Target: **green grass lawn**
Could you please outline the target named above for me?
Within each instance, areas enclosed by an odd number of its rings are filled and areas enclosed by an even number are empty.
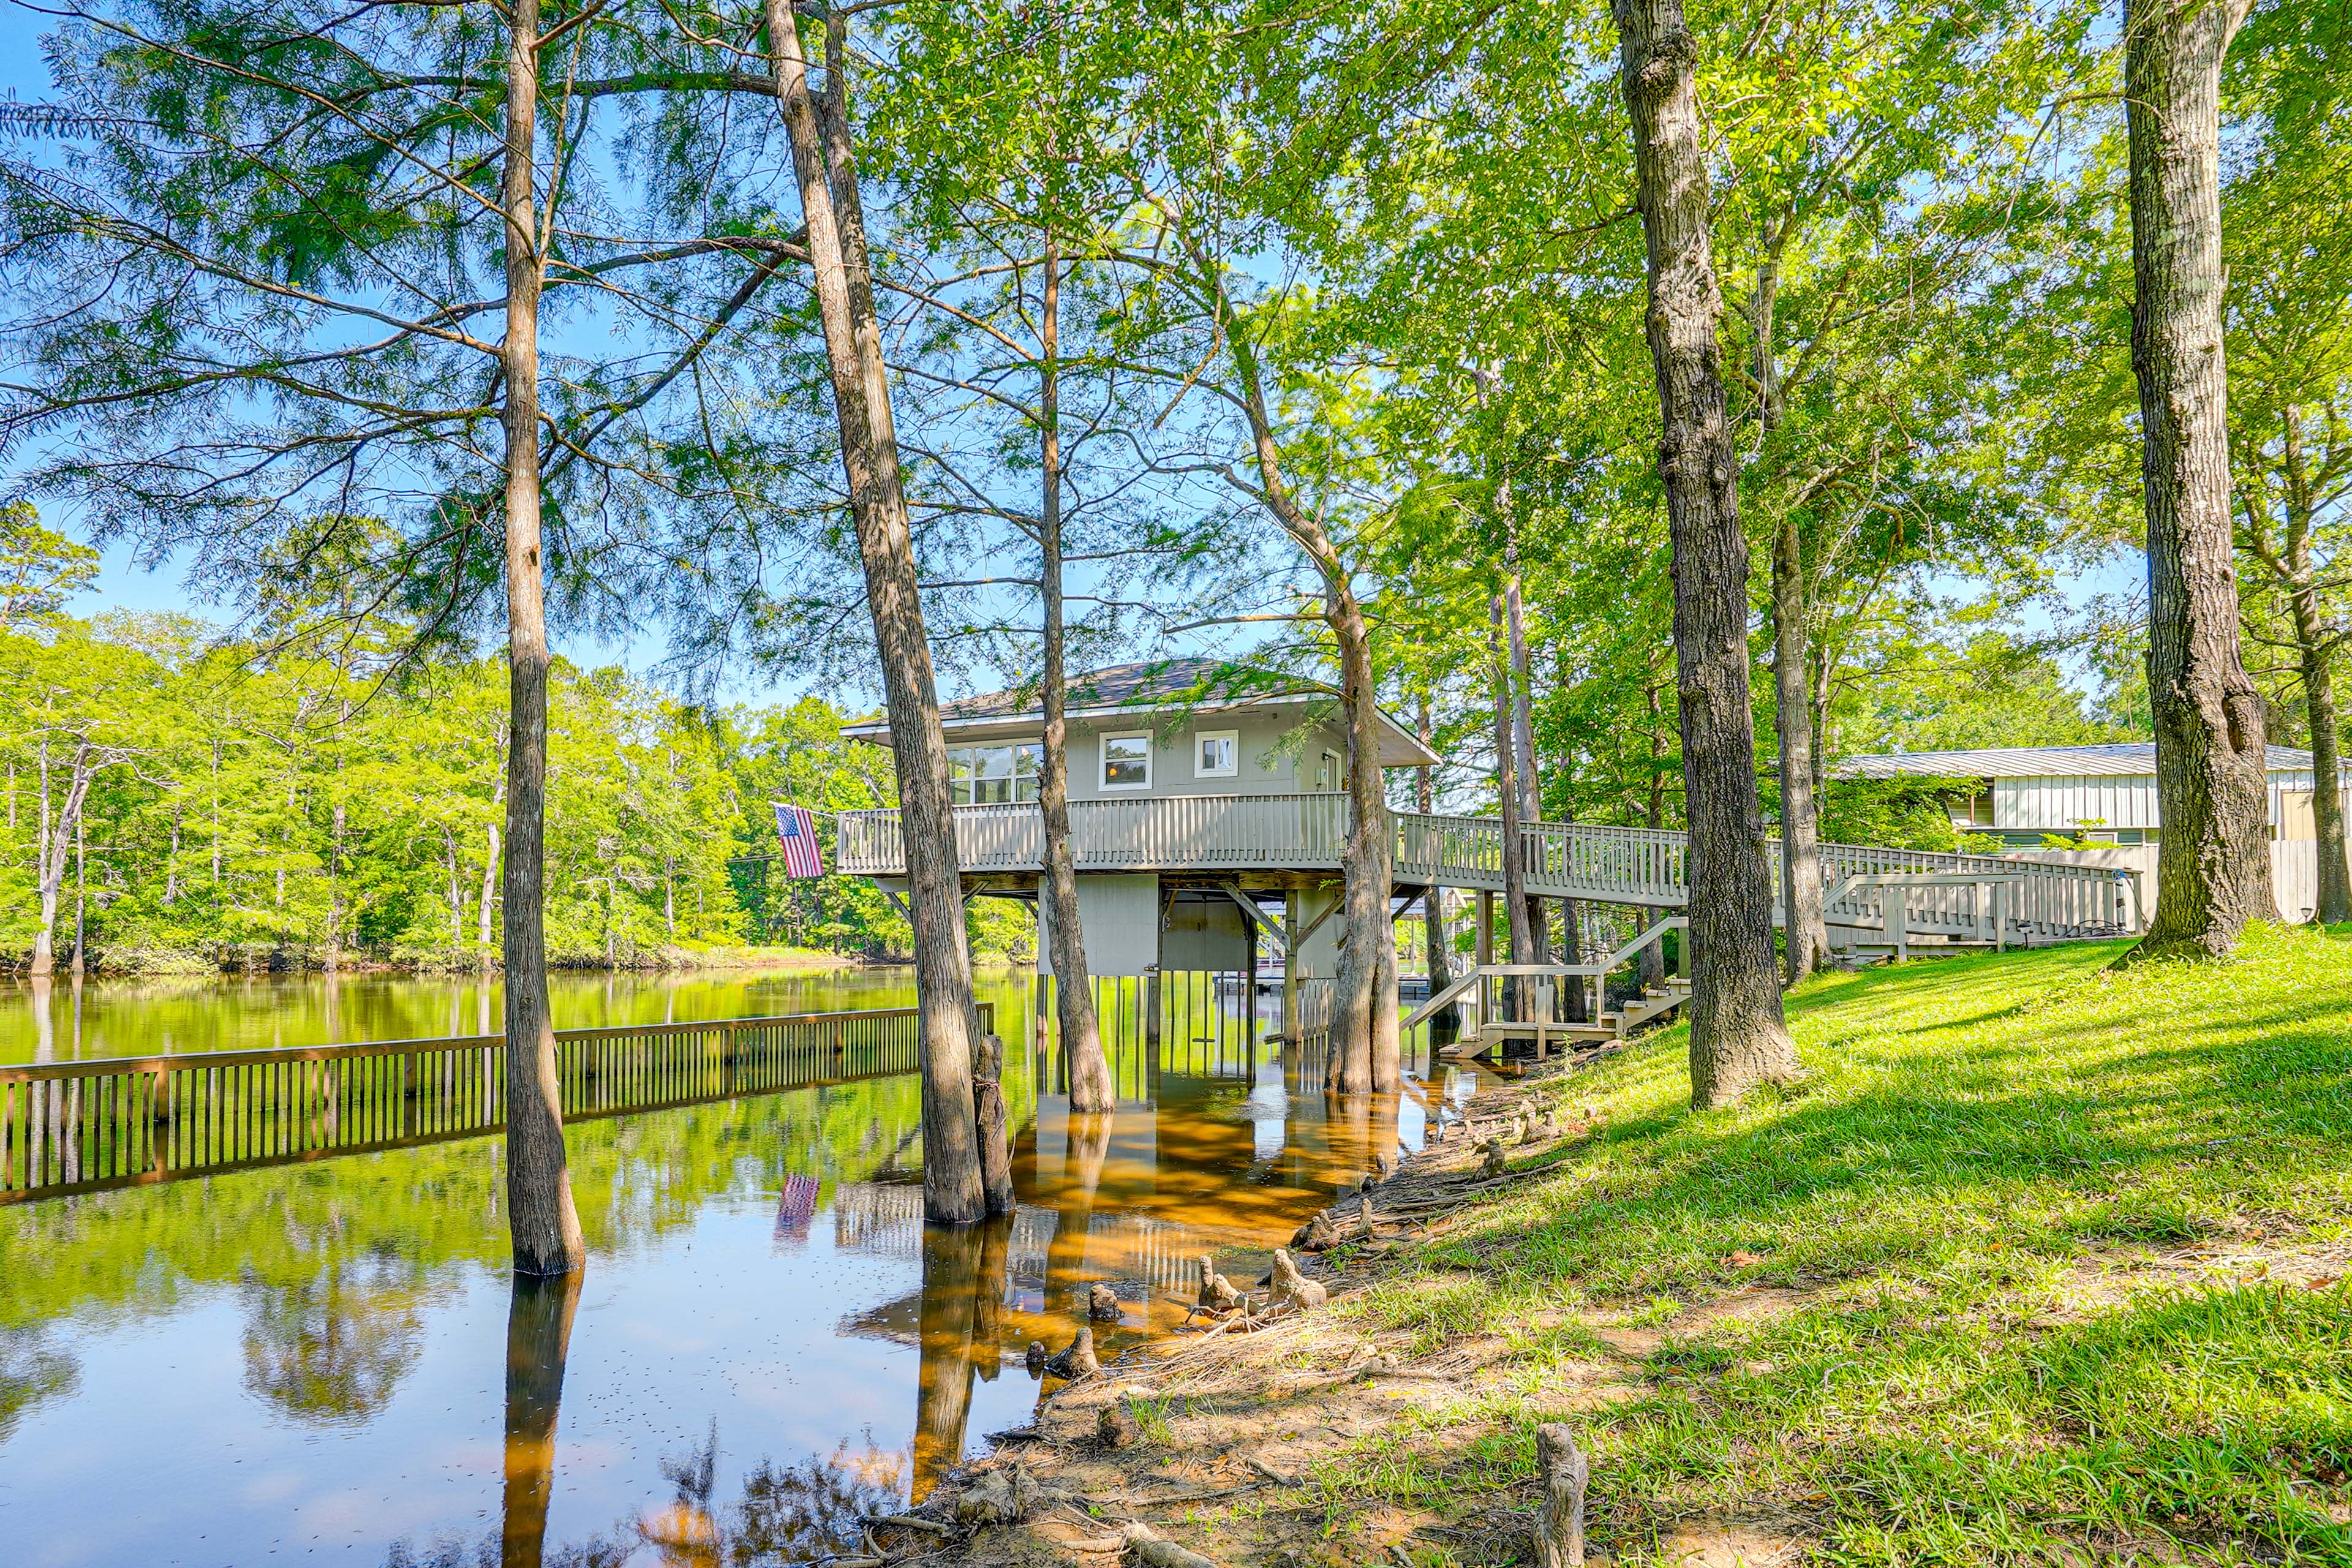
[[[1600,1130],[1557,1155],[1557,1174],[1476,1215],[1347,1308],[1379,1328],[1409,1330],[1423,1351],[1507,1328],[1517,1339],[1505,1373],[1321,1479],[1336,1496],[1370,1491],[1441,1513],[1526,1484],[1534,1424],[1569,1419],[1591,1454],[1598,1546],[1627,1561],[1650,1561],[1681,1521],[1740,1519],[1801,1542],[1810,1561],[1858,1563],[2352,1563],[2352,1300],[2344,1279],[2352,1229],[2352,933],[2262,929],[2226,965],[2154,964],[2110,973],[2111,944],[1934,961],[1811,982],[1790,998],[1809,1083],[1723,1113],[1687,1109],[1686,1035],[1674,1028],[1557,1085],[1564,1106],[1598,1111]]]

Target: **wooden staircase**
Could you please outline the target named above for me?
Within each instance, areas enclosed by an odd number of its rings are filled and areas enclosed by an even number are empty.
[[[1616,952],[1590,963],[1572,965],[1480,964],[1402,1020],[1407,1031],[1475,993],[1475,1016],[1454,1041],[1439,1049],[1440,1056],[1487,1058],[1516,1054],[1511,1047],[1520,1046],[1538,1061],[1548,1058],[1554,1048],[1571,1050],[1622,1039],[1641,1025],[1672,1013],[1689,997],[1690,981],[1676,973],[1610,1008],[1599,1005],[1606,991],[1605,978],[1664,939],[1668,930],[1688,930],[1685,916],[1662,919]],[[1570,1023],[1558,1019],[1558,981],[1587,988],[1589,1022]],[[1506,984],[1514,979],[1525,983],[1516,988]]]
[[[1527,1045],[1538,1060],[1546,1058],[1554,1045],[1572,1049],[1622,1040],[1645,1023],[1672,1015],[1688,997],[1691,985],[1686,979],[1670,976],[1662,987],[1651,988],[1586,1022],[1492,1020],[1465,1034],[1439,1055],[1473,1057],[1491,1055],[1516,1043]],[[1539,1012],[1549,1003],[1549,987],[1536,1000]]]

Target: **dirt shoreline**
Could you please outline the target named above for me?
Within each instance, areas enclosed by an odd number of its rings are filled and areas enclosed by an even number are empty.
[[[1403,1274],[1399,1259],[1493,1194],[1548,1169],[1595,1131],[1564,1093],[1579,1063],[1548,1069],[1477,1097],[1472,1116],[1370,1190],[1376,1234],[1363,1238],[1359,1196],[1346,1194],[1324,1214],[1349,1241],[1298,1263],[1331,1292],[1326,1307],[1248,1329],[1231,1322],[1135,1349],[1096,1376],[1054,1387],[1030,1426],[995,1435],[994,1451],[952,1472],[917,1513],[935,1528],[882,1527],[883,1563],[921,1557],[983,1565],[1108,1564],[1130,1543],[1118,1532],[1129,1521],[1140,1523],[1180,1554],[1137,1552],[1138,1561],[1184,1563],[1187,1551],[1221,1568],[1421,1563],[1524,1559],[1539,1497],[1535,1484],[1497,1493],[1469,1520],[1442,1521],[1367,1502],[1338,1541],[1326,1527],[1334,1504],[1316,1478],[1318,1463],[1364,1445],[1497,1372],[1507,1372],[1510,1346],[1502,1333],[1416,1355],[1408,1331],[1368,1331],[1348,1309],[1350,1297]],[[1017,1522],[980,1522],[1015,1469],[1045,1499]],[[1594,1368],[1593,1399],[1633,1386],[1618,1369]],[[1105,1414],[1137,1416],[1133,1435],[1117,1447],[1104,1437]],[[1492,1185],[1486,1140],[1500,1134],[1507,1172]]]

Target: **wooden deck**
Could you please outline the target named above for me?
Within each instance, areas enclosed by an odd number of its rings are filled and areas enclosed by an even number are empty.
[[[504,1037],[483,1036],[0,1066],[0,1205],[494,1133],[505,1126]],[[912,1007],[557,1031],[562,1111],[567,1121],[621,1115],[914,1071],[919,1056],[917,1010]],[[981,1003],[983,1027],[994,1027],[992,1005]]]
[[[1900,932],[1902,939],[1999,944],[2122,935],[2139,928],[2142,909],[2135,881],[2105,868],[1857,846],[1824,845],[1822,857],[1830,923],[1852,931]],[[1276,878],[1339,873],[1349,822],[1348,796],[1328,794],[1150,797],[1070,803],[1075,859],[1080,871]],[[1521,828],[1529,893],[1669,910],[1686,905],[1685,839],[1679,832],[1540,822]],[[1432,886],[1499,892],[1503,888],[1501,828],[1495,818],[1391,813],[1395,880],[1401,892]],[[973,879],[1034,877],[1041,868],[1044,827],[1037,806],[1024,804],[956,807],[961,868]],[[887,877],[905,874],[898,812],[868,809],[839,814],[838,868],[846,874]],[[1778,842],[1768,842],[1777,878]]]

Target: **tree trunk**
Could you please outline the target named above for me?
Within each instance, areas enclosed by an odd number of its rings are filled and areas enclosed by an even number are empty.
[[[1450,959],[1446,951],[1443,908],[1443,889],[1433,883],[1425,890],[1423,904],[1426,953],[1426,972],[1433,999],[1451,983]],[[1435,803],[1433,769],[1424,764],[1416,769],[1415,797],[1416,809],[1425,816],[1433,815]],[[1429,703],[1425,694],[1420,701],[1415,733],[1424,747],[1430,747],[1433,738]]]
[[[2352,921],[2352,874],[2347,873],[2346,827],[2342,804],[2337,713],[2332,686],[2333,651],[2308,585],[2292,598],[2314,764],[2314,812],[2318,865],[2315,920],[2324,925]]]
[[[499,826],[493,822],[486,826],[486,859],[479,897],[477,923],[477,935],[481,964],[485,969],[488,966],[496,900],[495,889],[501,865],[501,842]],[[501,778],[499,794],[504,795],[504,782]]]
[[[284,835],[284,848],[275,871],[274,885],[274,902],[277,907],[284,908],[288,863],[296,852],[299,804],[301,775],[299,760],[289,744],[288,755],[289,775],[286,807],[287,815]]]
[[[338,799],[331,811],[329,864],[331,899],[324,966],[330,973],[338,970],[340,951],[343,943],[342,864],[342,847],[347,824],[347,805]]]
[[[2222,309],[2224,286],[2218,170],[2219,87],[2222,58],[2250,0],[2127,0],[2125,39],[2134,265],[2133,358],[2140,395],[2150,614],[2149,693],[2155,723],[2160,838],[2156,915],[2134,955],[2221,956],[2231,951],[2249,919],[2276,919],[2267,840],[2267,754],[2262,702],[2242,663],[2231,521]]]
[[[1401,1040],[1395,991],[1394,931],[1390,917],[1392,837],[1380,759],[1380,731],[1368,625],[1349,586],[1327,571],[1326,616],[1339,648],[1348,741],[1350,820],[1344,870],[1345,936],[1338,979],[1334,1026],[1339,1032],[1339,1068],[1333,1084],[1339,1093],[1391,1092],[1402,1086]]]
[[[1061,460],[1058,423],[1058,326],[1060,257],[1050,235],[1045,242],[1045,290],[1041,321],[1040,402],[1041,507],[1040,517],[1044,731],[1039,783],[1045,868],[1042,881],[1061,1045],[1067,1067],[1072,1110],[1085,1114],[1115,1110],[1116,1086],[1104,1052],[1085,952],[1068,812],[1061,506]]]
[[[1786,973],[1791,984],[1829,963],[1819,847],[1819,827],[1811,714],[1807,697],[1808,638],[1801,532],[1795,511],[1784,507],[1774,530],[1771,572],[1777,771],[1780,795],[1783,934]],[[1779,254],[1790,231],[1784,218],[1757,274],[1754,332],[1759,423],[1767,438],[1780,425],[1782,407],[1777,364],[1775,316]]]
[[[536,185],[538,0],[512,0],[502,196],[505,217],[507,308],[503,358],[506,561],[510,689],[505,869],[503,879],[509,1216],[516,1273],[541,1277],[569,1273],[584,1263],[584,1246],[568,1178],[555,1044],[549,1011],[542,898],[549,653],[544,616],[540,480],[538,313],[543,271]]]
[[[1782,883],[1787,977],[1792,984],[1829,963],[1820,854],[1820,831],[1813,788],[1813,735],[1806,686],[1807,635],[1800,538],[1795,517],[1783,514],[1776,529],[1772,569],[1776,723],[1781,806]]]
[[[1402,1086],[1401,1035],[1395,993],[1394,932],[1390,920],[1393,837],[1380,757],[1380,715],[1367,618],[1353,591],[1352,577],[1320,521],[1299,506],[1288,488],[1252,340],[1211,267],[1203,262],[1201,287],[1223,333],[1249,424],[1260,484],[1254,494],[1313,563],[1324,587],[1323,618],[1333,635],[1342,676],[1342,710],[1347,723],[1350,823],[1343,859],[1345,915],[1331,1026],[1338,1033],[1338,1065],[1331,1084],[1339,1093],[1393,1091]]]
[[[1510,668],[1505,644],[1506,609],[1504,596],[1498,593],[1490,599],[1489,643],[1495,689],[1495,742],[1497,760],[1497,788],[1508,963],[1518,965],[1536,963],[1532,917],[1538,907],[1526,892],[1524,837],[1521,814],[1525,796],[1518,781],[1518,755],[1512,716]],[[1532,986],[1516,976],[1505,982],[1505,995],[1514,999],[1508,1011],[1523,1022],[1529,1016],[1517,999],[1532,995]]]
[[[1518,566],[1516,521],[1514,517],[1507,546],[1503,595],[1505,626],[1509,661],[1510,722],[1521,825],[1542,821],[1541,780],[1537,765],[1532,731],[1532,678]],[[1527,897],[1526,919],[1530,933],[1530,963],[1548,963],[1547,919],[1540,896]],[[1526,870],[1523,847],[1522,874]]]
[[[870,284],[866,274],[862,226],[855,221],[856,181],[848,162],[846,125],[837,128],[831,151],[832,178],[792,0],[763,0],[775,91],[793,149],[850,496],[879,656],[900,799],[922,1047],[925,1208],[929,1220],[970,1224],[986,1214],[971,1072],[977,1026],[947,763]]]
[[[54,934],[60,906],[68,847],[74,839],[91,776],[86,744],[78,745],[62,808],[51,818],[47,742],[41,744],[43,837],[38,868],[40,912],[29,968],[31,976],[42,979],[54,973]]]
[[[1634,132],[1639,196],[1646,237],[1650,305],[1646,325],[1662,407],[1661,469],[1668,503],[1675,574],[1675,635],[1688,826],[1687,867],[1693,979],[1690,1058],[1695,1107],[1732,1104],[1758,1082],[1792,1080],[1801,1072],[1782,1013],[1772,939],[1770,879],[1757,787],[1747,639],[1748,552],[1737,513],[1736,463],[1719,361],[1720,296],[1710,256],[1709,193],[1694,80],[1696,50],[1678,0],[1614,0],[1625,92]]]
[[[463,949],[463,897],[461,889],[459,859],[454,829],[445,824],[444,828],[446,879],[446,899],[449,911],[453,955]]]
[[[182,808],[175,800],[167,863],[166,879],[162,901],[164,908],[173,908],[178,895],[177,862],[182,847]]]
[[[979,1129],[982,1180],[990,1215],[1012,1215],[1017,1206],[1008,1134],[1008,1105],[1002,1080],[1005,1055],[1003,1038],[991,1033],[977,1036],[974,1068],[975,1118]]]
[[[87,966],[86,947],[86,838],[83,816],[77,812],[74,826],[74,853],[76,892],[71,973],[77,982],[85,975]]]
[[[2352,870],[2347,870],[2345,819],[2342,803],[2338,720],[2332,684],[2335,641],[2323,619],[2315,584],[2311,549],[2315,507],[2302,446],[2302,411],[2291,406],[2285,410],[2282,461],[2286,479],[2287,535],[2284,578],[2294,630],[2314,762],[2314,812],[2317,862],[2315,920],[2323,925],[2352,921]]]

